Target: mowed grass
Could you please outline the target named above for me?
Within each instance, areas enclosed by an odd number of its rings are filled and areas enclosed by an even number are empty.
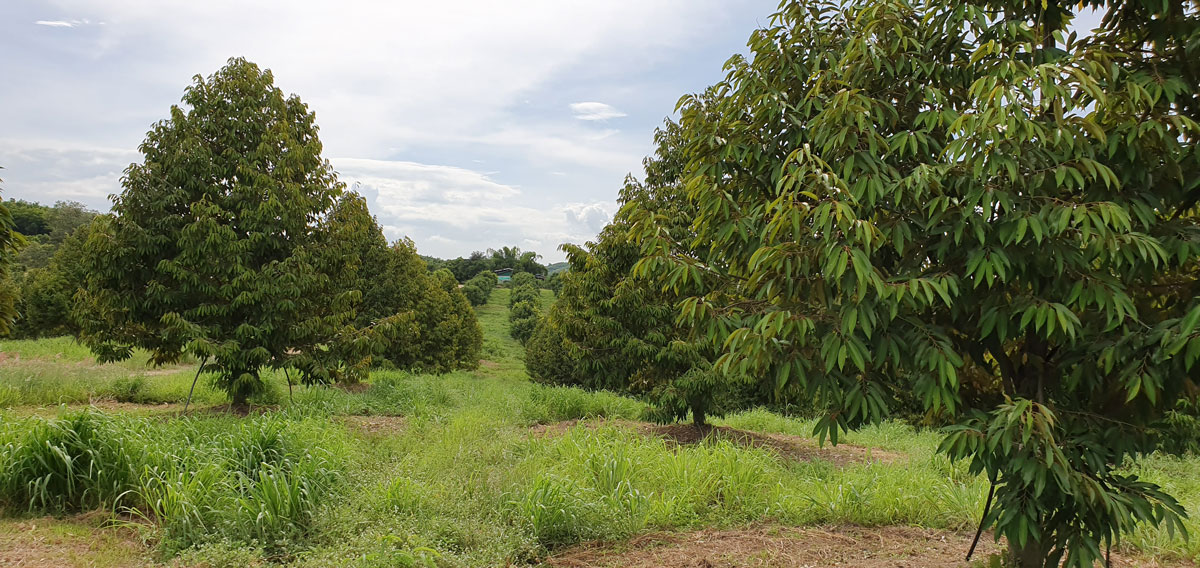
[[[562,548],[592,540],[618,541],[646,531],[741,526],[752,523],[893,525],[970,530],[981,511],[987,483],[936,453],[939,434],[892,422],[850,434],[845,441],[900,456],[888,462],[799,461],[770,451],[719,440],[679,446],[632,427],[644,409],[641,402],[616,395],[534,385],[525,376],[520,346],[507,333],[507,289],[500,288],[478,312],[486,336],[480,369],[435,376],[392,371],[373,373],[369,389],[357,394],[334,388],[296,388],[291,402],[282,379],[274,376],[269,412],[240,418],[209,410],[184,416],[67,408],[54,417],[28,416],[27,406],[88,400],[53,398],[80,392],[103,398],[122,377],[144,376],[147,392],[162,392],[160,401],[180,402],[176,383],[191,384],[186,366],[175,375],[146,375],[137,362],[98,366],[67,340],[4,343],[3,350],[46,365],[43,375],[21,391],[10,411],[0,410],[0,509],[9,520],[0,524],[0,542],[33,520],[76,526],[78,513],[97,510],[117,513],[114,527],[96,531],[139,531],[146,542],[144,561],[225,566],[277,563],[293,566],[496,566],[537,563]],[[1200,460],[1155,457],[1135,467],[1139,474],[1165,485],[1191,509],[1200,509]],[[717,424],[755,432],[807,437],[813,423],[758,410],[726,417]],[[1147,528],[1123,544],[1163,558],[1200,560],[1200,546]],[[206,404],[221,403],[220,394],[205,390]],[[93,373],[75,373],[74,365],[92,366]],[[532,428],[570,420],[582,422],[546,428]]]

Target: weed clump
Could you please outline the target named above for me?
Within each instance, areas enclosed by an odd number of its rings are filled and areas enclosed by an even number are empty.
[[[27,420],[11,424],[0,436],[0,505],[56,513],[72,512],[113,507],[130,491],[137,487],[143,444],[135,432],[124,432],[107,416],[91,410],[69,413],[55,420]]]
[[[538,385],[532,385],[528,401],[523,409],[523,415],[527,422],[533,424],[543,424],[571,420],[595,418],[605,418],[636,419],[641,415],[645,407],[643,403],[604,391],[590,392],[574,387],[558,387]]]
[[[294,417],[285,413],[240,420],[228,416],[160,422],[116,416],[90,409],[48,420],[35,418],[10,423],[0,431],[0,507],[20,507],[32,512],[59,513],[106,509],[153,521],[160,532],[161,548],[168,553],[236,544],[260,551],[268,557],[284,557],[305,546],[314,517],[342,476],[341,465],[347,453],[344,431],[328,423]]]

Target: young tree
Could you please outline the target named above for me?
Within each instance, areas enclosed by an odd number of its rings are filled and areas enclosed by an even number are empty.
[[[326,219],[343,189],[328,161],[322,159],[314,114],[294,95],[287,97],[273,83],[272,73],[237,57],[207,79],[198,75],[168,119],[155,124],[140,148],[145,159],[127,168],[121,194],[114,197],[113,218],[97,225],[88,240],[87,282],[81,338],[103,362],[127,358],[137,346],[149,351],[154,364],[175,362],[186,351],[208,362],[203,368],[217,373],[217,381],[238,407],[263,386],[259,369],[285,359],[290,350],[313,345],[332,334],[338,322],[350,314],[346,294],[334,295],[337,274],[328,273],[321,255]]]
[[[412,242],[406,239],[390,246],[362,196],[347,192],[339,200],[329,220],[328,245],[325,249],[329,264],[335,264],[339,258],[358,259],[338,283],[342,293],[353,297],[354,319],[346,323],[326,350],[313,350],[322,356],[309,365],[319,382],[354,382],[363,377],[373,361],[386,359],[399,368],[439,372],[477,367],[483,334],[473,313],[456,283],[448,290],[441,279],[430,274]]]
[[[420,336],[394,361],[397,365],[437,372],[446,372],[457,369],[474,369],[478,367],[482,348],[483,335],[474,310],[459,288],[457,281],[448,269],[440,269],[428,276],[433,284],[427,288],[430,293],[422,295],[414,307],[419,319]],[[410,242],[405,242],[406,250],[415,256],[415,251]],[[418,267],[425,269],[422,262]]]
[[[958,420],[941,448],[993,481],[995,503],[982,522],[1007,539],[1017,566],[1092,566],[1106,546],[1141,522],[1180,528],[1181,507],[1158,487],[1116,470],[1127,458],[1157,449],[1160,419],[1195,390],[1195,362],[1200,356],[1200,234],[1197,183],[1200,178],[1196,42],[1200,19],[1177,3],[1088,2],[1106,11],[1103,28],[1087,39],[1063,36],[1071,15],[1061,3],[987,2],[995,9],[941,1],[914,4],[881,0],[856,3],[789,4],[750,39],[751,57],[730,59],[727,80],[681,103],[691,235],[682,241],[660,227],[666,219],[652,211],[630,211],[645,254],[634,273],[654,277],[686,297],[678,313],[721,350],[717,370],[756,378],[780,392],[803,392],[830,405],[816,430],[836,443],[839,431],[884,418],[893,390],[914,391],[926,409]]]

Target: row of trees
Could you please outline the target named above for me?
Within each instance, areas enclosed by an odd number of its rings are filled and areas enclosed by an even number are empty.
[[[129,358],[136,347],[147,350],[155,364],[174,363],[188,353],[202,361],[201,365],[239,406],[263,386],[260,373],[265,368],[295,369],[305,382],[357,381],[370,365],[385,360],[397,366],[438,372],[477,366],[483,335],[469,303],[449,270],[429,272],[409,240],[389,244],[360,196],[346,191],[322,153],[314,115],[297,96],[286,97],[273,84],[272,74],[243,59],[234,59],[208,79],[198,76],[170,117],[154,125],[140,148],[144,159],[126,169],[121,194],[114,196],[113,214],[96,217],[85,229],[65,240],[51,263],[71,274],[55,302],[68,305],[80,339],[104,362]],[[12,227],[11,215],[0,214],[0,225]],[[20,236],[0,242],[13,247]]]
[[[512,287],[509,302],[510,335],[522,343],[526,342],[532,334],[540,318],[540,290],[536,287],[537,281],[533,275],[527,272],[521,272],[514,275],[511,283]]]
[[[1066,33],[1073,14],[1065,3],[873,1],[789,3],[749,40],[751,56],[730,59],[727,79],[680,102],[680,120],[662,128],[643,183],[628,182],[616,220],[587,249],[565,247],[572,264],[559,300],[528,343],[530,372],[542,380],[669,395],[662,404],[685,399],[697,423],[721,401],[740,397],[810,401],[822,409],[815,433],[836,443],[840,432],[885,419],[904,400],[949,427],[941,450],[992,481],[984,525],[1007,539],[1016,566],[1092,566],[1120,536],[1142,522],[1182,529],[1183,508],[1162,489],[1117,469],[1128,459],[1167,447],[1180,405],[1195,401],[1200,343],[1200,60],[1200,16],[1182,3],[1086,1],[1104,14],[1102,27],[1084,39]]]
[[[480,306],[487,302],[498,283],[498,276],[493,272],[489,270],[485,270],[478,273],[477,275],[466,282],[462,289],[464,294],[468,299],[472,306]]]

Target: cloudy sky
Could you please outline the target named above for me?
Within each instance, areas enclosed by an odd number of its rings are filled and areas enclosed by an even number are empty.
[[[0,174],[4,197],[39,201],[76,200],[104,211],[125,167],[141,158],[137,150],[152,122],[165,118],[195,74],[209,75],[233,56],[243,56],[273,71],[278,87],[299,95],[316,113],[326,154],[345,183],[364,194],[389,237],[411,236],[423,254],[449,258],[504,245],[540,252],[548,262],[562,259],[558,244],[590,240],[612,215],[618,189],[626,173],[640,174],[640,161],[652,148],[652,130],[673,112],[677,98],[720,80],[723,61],[744,47],[751,30],[766,23],[778,0],[526,0],[390,1],[104,0],[3,0],[0,4]]]

